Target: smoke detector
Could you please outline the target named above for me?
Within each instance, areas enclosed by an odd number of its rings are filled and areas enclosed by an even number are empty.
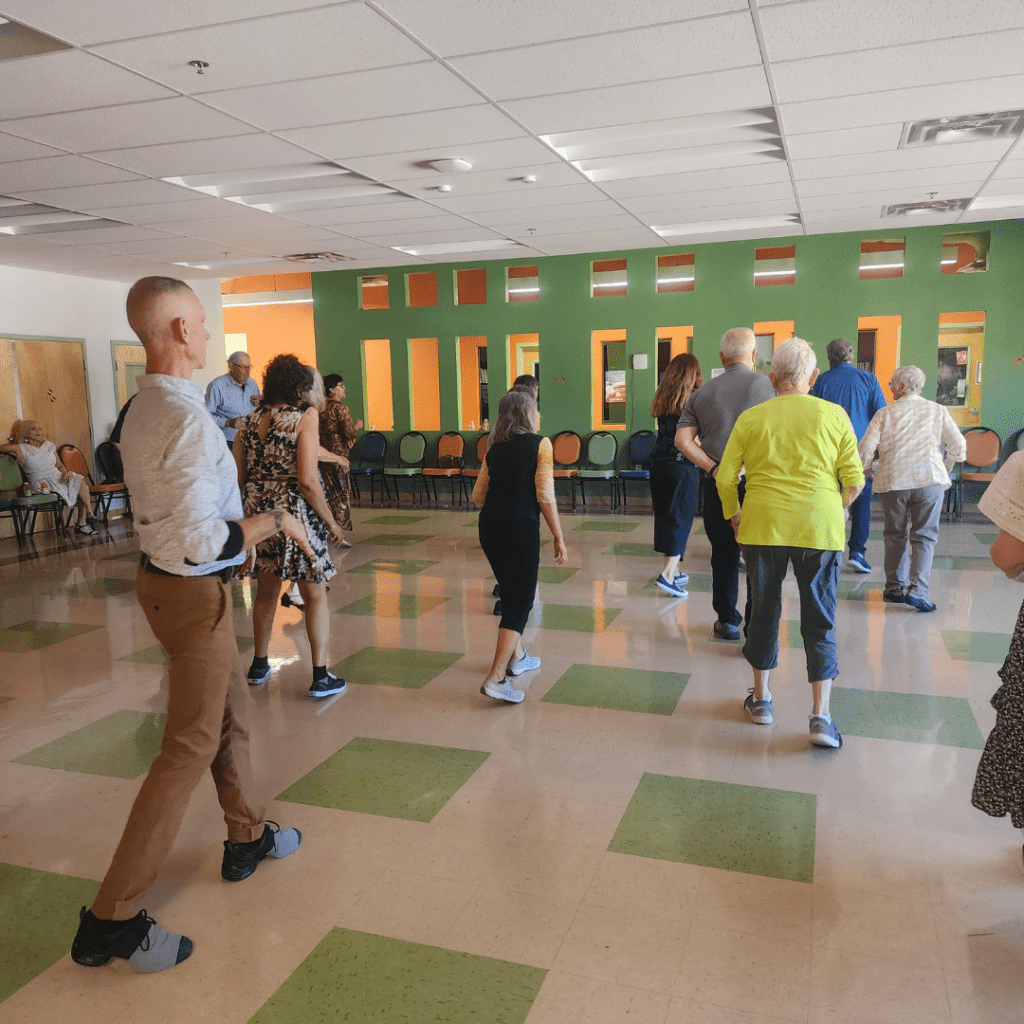
[[[333,263],[351,260],[355,258],[331,252],[316,252],[314,253],[302,253],[286,255],[283,258],[290,261],[302,263]]]
[[[1024,110],[1019,109],[999,112],[990,112],[952,117],[946,117],[906,123],[899,148],[911,148],[921,146],[976,141],[988,141],[1019,136],[1024,130]]]
[[[438,173],[444,174],[459,173],[471,170],[473,165],[469,161],[459,158],[451,158],[428,161],[427,166]]]
[[[971,198],[938,200],[930,199],[925,201],[894,204],[884,207],[882,213],[883,217],[904,216],[917,216],[935,213],[944,214],[959,213],[966,209],[971,202]]]

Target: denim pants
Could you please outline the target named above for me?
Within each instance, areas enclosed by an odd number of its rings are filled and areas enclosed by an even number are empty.
[[[929,583],[935,545],[939,535],[939,525],[945,489],[942,484],[933,484],[925,487],[884,492],[878,496],[884,515],[884,528],[886,592],[929,600]],[[909,557],[907,550],[908,534],[910,547]]]
[[[837,551],[780,546],[744,545],[751,605],[751,613],[743,655],[754,669],[767,670],[777,667],[779,646],[778,635],[781,612],[781,589],[791,560],[800,594],[800,629],[805,649],[808,681],[834,679],[838,674],[834,623],[841,552]]]
[[[871,476],[866,476],[863,488],[855,501],[849,506],[851,528],[849,540],[849,551],[851,555],[857,554],[864,555],[870,529],[872,486],[872,480]]]

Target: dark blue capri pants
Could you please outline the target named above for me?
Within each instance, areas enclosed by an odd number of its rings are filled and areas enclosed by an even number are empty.
[[[831,679],[838,675],[834,622],[838,579],[842,552],[782,546],[744,545],[743,550],[746,559],[751,611],[743,653],[749,664],[756,670],[768,670],[777,667],[779,649],[778,634],[781,611],[781,589],[791,561],[794,569],[800,596],[800,630],[805,645],[808,681]]]

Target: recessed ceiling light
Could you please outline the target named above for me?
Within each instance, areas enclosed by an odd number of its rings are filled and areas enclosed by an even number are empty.
[[[1010,194],[994,196],[981,196],[970,202],[969,210],[989,210],[1024,207],[1024,194]]]
[[[921,216],[931,214],[953,214],[961,212],[967,208],[972,200],[966,198],[941,200],[931,199],[926,201],[894,204],[883,207],[882,217],[903,216]]]
[[[490,239],[474,241],[440,243],[423,245],[395,246],[390,247],[397,251],[416,256],[440,254],[485,251],[522,247],[521,243],[506,239]]]
[[[952,117],[946,117],[906,123],[899,148],[910,148],[922,146],[1011,138],[1021,135],[1024,130],[1024,110],[1018,109],[998,112],[990,112]]]

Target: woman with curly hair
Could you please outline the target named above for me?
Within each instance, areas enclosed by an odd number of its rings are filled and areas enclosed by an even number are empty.
[[[327,547],[332,538],[339,543],[344,536],[325,499],[318,470],[319,444],[319,412],[324,404],[321,378],[314,368],[304,365],[294,354],[276,355],[265,372],[261,405],[244,420],[233,442],[246,517],[282,508],[304,524],[313,556],[307,556],[294,541],[280,533],[256,545],[254,559],[257,590],[253,609],[255,655],[247,676],[250,685],[261,685],[270,678],[268,649],[282,581],[297,581],[305,604],[305,625],[313,662],[313,680],[309,695],[318,698],[344,693],[348,684],[328,671],[329,618],[325,583],[336,574]]]

